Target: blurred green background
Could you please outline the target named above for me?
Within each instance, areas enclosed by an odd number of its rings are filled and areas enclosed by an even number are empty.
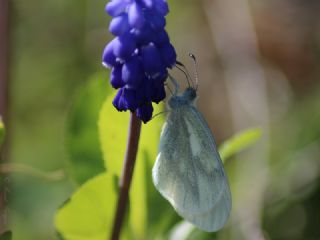
[[[190,51],[198,57],[199,79],[199,108],[206,118],[219,144],[241,130],[251,127],[261,127],[264,135],[256,144],[226,162],[226,170],[230,181],[233,198],[233,207],[231,217],[226,227],[214,239],[238,239],[313,240],[320,239],[320,86],[319,82],[320,42],[319,1],[260,0],[256,1],[208,0],[178,0],[169,2],[171,11],[167,19],[167,28],[180,60],[192,69],[192,61],[187,57]],[[9,154],[5,160],[16,165],[10,175],[9,224],[14,240],[57,239],[54,223],[54,215],[60,205],[83,183],[91,176],[101,173],[104,169],[98,134],[99,111],[106,96],[108,73],[101,65],[101,54],[105,45],[112,37],[108,32],[109,17],[104,13],[105,0],[34,1],[10,0],[10,115],[7,133]],[[196,233],[191,239],[213,239]],[[182,85],[184,77],[175,71]]]

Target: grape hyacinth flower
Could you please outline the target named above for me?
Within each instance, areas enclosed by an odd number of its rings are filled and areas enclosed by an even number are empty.
[[[111,71],[110,82],[113,88],[119,89],[112,103],[118,111],[127,111],[136,112],[137,116],[145,123],[149,121],[152,117],[153,110],[152,103],[158,103],[164,99],[166,95],[164,87],[164,83],[168,75],[167,69],[173,67],[176,62],[176,53],[174,48],[170,42],[169,37],[165,29],[166,22],[165,17],[169,11],[167,0],[111,0],[106,6],[106,12],[113,18],[109,26],[109,30],[115,37],[104,49],[102,62],[104,66],[112,69]]]

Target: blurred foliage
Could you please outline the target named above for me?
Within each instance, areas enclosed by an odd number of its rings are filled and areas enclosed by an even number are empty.
[[[4,125],[0,117],[0,145],[3,143],[5,135],[5,130]]]
[[[320,109],[320,95],[318,90],[316,94],[312,94],[296,106],[285,119],[274,127],[273,132],[274,136],[272,144],[271,169],[271,174],[269,186],[266,196],[264,212],[264,226],[269,235],[275,240],[286,239],[306,239],[311,240],[320,238],[320,233],[318,227],[320,223],[319,206],[320,196],[316,189],[318,188],[320,181],[319,175],[320,171],[320,163],[319,159],[320,153],[320,112],[315,109]]]
[[[59,181],[65,178],[65,174],[63,170],[51,171],[53,172],[42,171],[41,169],[37,169],[27,165],[22,164],[18,164],[12,163],[14,164],[7,163],[4,163],[0,164],[0,172],[3,173],[21,173],[28,176],[36,177],[43,180],[50,181]]]
[[[104,171],[104,167],[102,155],[100,148],[98,128],[97,120],[103,103],[104,103],[106,97],[112,89],[107,82],[103,80],[104,75],[100,74],[96,74],[83,86],[79,89],[74,98],[69,114],[67,123],[66,144],[67,150],[69,154],[70,164],[69,170],[71,175],[75,181],[81,184],[92,177]]]
[[[260,128],[254,128],[252,129],[244,130],[244,131],[237,134],[223,143],[222,144],[219,148],[219,152],[221,157],[224,162],[233,155],[253,144],[261,137],[262,131]]]
[[[12,238],[12,232],[10,231],[8,231],[4,233],[0,236],[0,240],[11,240]]]

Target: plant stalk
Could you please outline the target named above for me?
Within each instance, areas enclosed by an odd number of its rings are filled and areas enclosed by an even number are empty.
[[[120,187],[119,196],[117,204],[117,207],[114,219],[114,222],[111,239],[113,240],[117,240],[119,239],[128,203],[129,191],[132,179],[137,154],[140,135],[141,129],[141,120],[137,118],[136,113],[131,113],[130,119],[129,132],[127,147],[122,175],[120,181]]]
[[[2,0],[0,3],[0,114],[6,126],[7,125],[8,113],[7,115],[8,101],[8,90],[9,80],[8,82],[9,74],[9,0]]]
[[[8,136],[8,109],[9,81],[9,10],[10,0],[0,0],[0,117],[2,118],[7,130],[7,135]],[[1,174],[0,183],[0,234],[7,229],[8,225],[8,200],[9,184],[9,180],[8,176]],[[8,160],[8,137],[7,137],[4,146],[0,146],[0,164]]]

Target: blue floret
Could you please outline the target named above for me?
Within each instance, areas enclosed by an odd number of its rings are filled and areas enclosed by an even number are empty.
[[[106,12],[113,18],[109,26],[109,31],[116,37],[105,47],[102,59],[103,65],[111,69],[110,83],[113,87],[118,90],[117,94],[112,103],[118,111],[125,111],[129,110],[136,113],[141,120],[146,123],[152,118],[153,109],[152,102],[157,103],[161,102],[166,96],[164,87],[164,83],[168,75],[167,69],[173,67],[176,62],[176,52],[170,41],[169,37],[165,29],[166,22],[165,17],[169,11],[167,0],[112,0],[106,6]]]

